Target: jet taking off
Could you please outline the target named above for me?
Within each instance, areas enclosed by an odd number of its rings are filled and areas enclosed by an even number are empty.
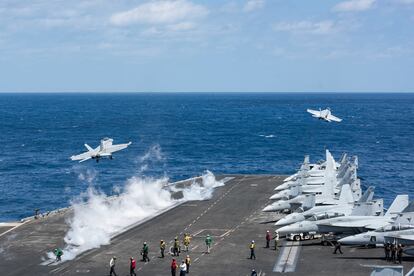
[[[99,146],[94,149],[87,144],[85,144],[85,146],[88,150],[88,151],[78,155],[71,156],[70,159],[74,161],[75,160],[81,160],[78,162],[83,162],[88,160],[91,159],[96,159],[96,162],[99,162],[99,159],[105,157],[112,159],[112,153],[122,150],[128,147],[131,143],[131,142],[123,144],[121,144],[113,145],[113,139],[109,138],[105,138],[103,139],[102,139]]]
[[[333,115],[332,114],[330,109],[328,107],[327,109],[321,110],[322,109],[317,110],[307,109],[307,112],[313,115],[311,116],[313,117],[330,122],[332,121],[336,122],[340,122],[343,120]]]

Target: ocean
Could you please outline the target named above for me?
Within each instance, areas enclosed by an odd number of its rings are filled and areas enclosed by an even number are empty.
[[[143,176],[156,178],[167,177],[174,181],[200,175],[208,169],[215,174],[293,174],[302,161],[305,154],[310,154],[312,162],[323,158],[325,149],[329,149],[337,160],[344,151],[359,157],[359,173],[364,187],[374,184],[377,197],[383,197],[387,206],[397,194],[407,193],[412,197],[414,189],[414,94],[402,94],[280,93],[151,93],[27,94],[0,94],[0,221],[11,221],[32,215],[37,207],[43,212],[67,206],[91,185],[109,195],[117,193],[127,180],[134,176]],[[97,163],[93,160],[82,163],[69,160],[70,156],[85,151],[84,142],[95,148],[103,137],[112,137],[115,143],[133,142],[128,149],[115,153],[113,160],[105,159]],[[334,115],[343,118],[342,123],[327,123],[313,118],[306,111],[307,107],[315,109],[330,107]]]

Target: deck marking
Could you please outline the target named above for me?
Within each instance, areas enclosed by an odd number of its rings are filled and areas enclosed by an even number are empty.
[[[301,249],[301,245],[300,242],[296,241],[287,241],[289,242],[285,242],[273,269],[273,272],[294,272],[296,267],[299,255]]]

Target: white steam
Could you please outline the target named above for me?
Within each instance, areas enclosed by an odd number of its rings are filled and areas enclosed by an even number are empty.
[[[193,184],[182,188],[168,186],[168,178],[157,179],[138,177],[133,177],[128,180],[120,195],[115,197],[109,197],[105,194],[97,191],[91,187],[87,191],[77,202],[73,202],[72,206],[74,213],[69,222],[70,228],[65,237],[66,246],[63,250],[64,254],[61,260],[70,260],[74,258],[79,254],[93,248],[97,248],[102,245],[109,244],[112,236],[121,232],[129,226],[159,213],[180,202],[191,200],[202,200],[211,198],[214,188],[220,186],[224,185],[224,183],[216,180],[212,172],[207,171],[201,178],[201,183],[197,183],[194,179]],[[175,192],[182,192],[183,197],[179,199],[173,199],[170,194]],[[55,256],[50,251],[47,256],[52,259]]]
[[[152,146],[151,146],[147,152],[142,156],[138,157],[135,161],[135,163],[139,165],[138,172],[140,174],[144,173],[149,168],[151,164],[156,163],[165,159],[160,146],[161,145],[157,144]]]
[[[192,201],[197,200],[203,200],[210,199],[212,196],[214,189],[214,188],[225,185],[222,181],[217,181],[214,175],[214,174],[209,171],[205,171],[207,172],[201,177],[202,181],[202,185],[198,184],[197,182],[193,181],[192,185],[183,189],[182,190],[183,194],[183,198],[186,200]]]
[[[88,169],[84,172],[80,172],[78,176],[78,178],[79,180],[84,181],[90,184],[96,179],[97,175],[97,174],[96,170],[92,169]]]

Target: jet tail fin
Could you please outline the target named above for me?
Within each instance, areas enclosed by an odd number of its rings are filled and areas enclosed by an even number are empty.
[[[369,186],[365,192],[358,201],[359,202],[365,202],[372,201],[374,194],[375,187],[373,186]]]
[[[335,161],[329,150],[326,150],[326,166],[324,174],[324,184],[322,190],[322,196],[328,198],[333,198],[334,196],[334,188],[337,184],[335,165]]]
[[[382,216],[383,214],[383,202],[382,198],[377,200],[366,202],[359,202],[354,204],[354,207],[351,213],[352,216]]]
[[[409,202],[409,200],[408,195],[398,195],[394,200],[393,202],[385,214],[385,216],[391,216],[400,213],[408,206]]]
[[[403,213],[414,213],[414,201],[412,201],[403,211]]]
[[[301,186],[299,185],[294,185],[296,186],[292,186],[291,189],[291,196],[294,197],[300,194],[301,192]]]
[[[315,194],[307,194],[304,201],[302,205],[302,209],[305,210],[307,210],[313,208],[315,205]]]
[[[306,171],[310,170],[310,162],[309,155],[305,155],[304,160],[301,166],[300,170],[302,170]]]
[[[339,202],[344,204],[346,203],[350,203],[354,202],[353,194],[352,192],[349,184],[346,184],[342,185],[340,194],[339,198]]]
[[[343,165],[341,164],[346,164],[347,162],[348,156],[346,152],[344,152],[341,157],[339,161],[340,164]]]

